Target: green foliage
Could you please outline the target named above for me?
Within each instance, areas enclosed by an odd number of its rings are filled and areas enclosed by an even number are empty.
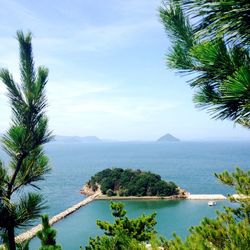
[[[143,172],[138,170],[115,168],[112,169],[106,169],[92,176],[88,183],[92,188],[93,191],[96,186],[96,183],[100,184],[102,193],[111,196],[117,194],[121,196],[167,196],[174,195],[178,194],[178,189],[175,183],[171,182],[162,181],[160,175],[154,174],[150,172]]]
[[[206,108],[211,113],[213,118],[225,119],[229,119],[250,128],[250,56],[249,52],[250,30],[249,26],[250,8],[249,1],[221,1],[193,0],[189,1],[185,0],[170,0],[165,2],[160,9],[160,17],[171,42],[171,49],[167,56],[167,62],[169,67],[175,69],[180,73],[193,74],[194,78],[189,81],[191,87],[195,88],[194,101],[199,108]]]
[[[15,233],[15,228],[24,227],[31,224],[33,220],[39,218],[42,209],[45,207],[41,194],[22,192],[27,185],[38,189],[36,182],[44,179],[44,176],[50,172],[50,167],[47,159],[41,146],[51,140],[51,133],[48,129],[48,120],[45,114],[45,110],[47,103],[45,92],[45,87],[47,83],[48,71],[45,67],[39,67],[36,71],[34,65],[31,42],[32,38],[31,33],[24,35],[21,31],[17,31],[17,39],[19,43],[21,84],[17,84],[14,80],[10,72],[6,69],[0,69],[0,79],[6,87],[12,110],[12,122],[10,127],[2,139],[3,148],[10,157],[10,162],[8,168],[0,160],[0,231],[6,234],[8,239],[6,245],[8,249],[15,250],[16,246],[14,239]]]
[[[106,193],[108,197],[115,196],[116,195],[114,191],[110,189],[108,189]]]
[[[194,100],[198,107],[207,108],[212,114],[214,118],[229,119],[250,128],[250,56],[249,52],[250,30],[249,22],[250,12],[250,4],[248,0],[237,1],[233,0],[229,1],[187,0],[170,0],[165,2],[160,9],[160,17],[171,42],[171,50],[167,57],[168,66],[182,73],[194,74],[194,78],[189,81],[190,85],[196,89]],[[249,249],[250,241],[250,171],[245,172],[238,168],[231,175],[227,172],[215,175],[221,182],[234,188],[239,197],[230,197],[230,201],[239,202],[239,208],[225,208],[224,212],[218,213],[216,219],[204,218],[200,225],[190,229],[191,234],[184,241],[175,234],[173,240],[167,240],[162,243],[165,249],[214,249]]]
[[[20,198],[18,203],[14,202],[12,202],[8,199],[4,197],[1,202],[2,202],[1,210],[0,212],[5,215],[9,215],[5,217],[1,217],[1,219],[0,224],[1,228],[5,228],[10,222],[8,216],[11,215],[11,220],[15,223],[15,227],[21,228],[24,227],[31,225],[30,221],[35,219],[39,217],[40,215],[41,210],[45,209],[44,202],[41,195],[36,193],[31,193],[30,191],[30,193],[22,195]]]
[[[86,248],[86,250],[97,250],[112,249],[116,250],[135,249],[145,249],[144,243],[150,241],[155,234],[156,233],[154,227],[156,223],[155,219],[156,213],[147,216],[143,215],[135,219],[130,219],[126,216],[126,212],[122,203],[115,203],[111,202],[112,215],[116,218],[113,224],[103,221],[97,221],[97,225],[98,225],[100,229],[104,230],[104,235],[100,237],[90,238],[89,244]]]
[[[190,12],[194,15],[193,20],[195,24],[194,27],[199,36],[206,39],[208,34],[213,38],[220,36],[223,36],[227,42],[233,42],[237,44],[244,45],[250,45],[250,28],[249,24],[250,10],[250,5],[249,0],[240,0],[221,1],[217,0],[213,1],[205,0],[182,0],[182,6],[186,12]],[[196,18],[201,17],[203,18]]]
[[[112,237],[105,236],[99,237],[99,236],[94,239],[90,238],[89,245],[84,249],[89,250],[129,250],[147,250],[145,243],[141,243],[136,240],[129,237],[121,232],[117,231],[116,235]]]
[[[41,240],[41,248],[40,246],[39,250],[61,250],[61,247],[58,245],[56,245],[56,230],[50,226],[48,217],[49,216],[45,215],[43,216],[42,217],[42,230],[37,233],[37,237]]]
[[[16,244],[17,249],[20,250],[29,250],[29,246],[30,240],[26,240],[26,241],[19,243]]]

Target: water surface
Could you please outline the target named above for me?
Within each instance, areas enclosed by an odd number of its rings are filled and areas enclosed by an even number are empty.
[[[157,222],[156,229],[159,234],[169,238],[172,237],[173,232],[175,232],[183,238],[188,234],[188,228],[193,225],[197,225],[201,219],[205,216],[212,218],[215,217],[215,211],[218,209],[222,209],[223,205],[228,205],[228,201],[219,201],[215,207],[209,207],[205,201],[122,201],[124,204],[130,218],[134,218],[139,216],[144,213],[149,214],[157,211]],[[68,217],[56,224],[55,227],[58,233],[57,240],[65,250],[78,250],[80,245],[84,246],[87,244],[89,237],[94,237],[102,234],[102,231],[98,229],[95,222],[98,219],[112,222],[113,219],[110,212],[109,201],[94,201]],[[31,241],[31,250],[38,249],[40,243],[37,238]]]
[[[203,194],[203,193],[212,194],[218,193],[225,194],[229,193],[231,190],[218,182],[214,176],[215,172],[221,172],[225,170],[233,171],[237,165],[245,169],[249,168],[250,158],[249,150],[250,146],[250,142],[180,142],[178,143],[106,143],[66,144],[52,143],[47,145],[46,149],[51,161],[53,168],[53,172],[40,186],[48,201],[50,208],[46,211],[51,215],[55,214],[78,202],[83,198],[79,191],[85,182],[98,171],[102,170],[109,167],[118,167],[140,169],[157,173],[161,175],[163,179],[174,181],[178,185],[192,193]]]
[[[47,144],[46,150],[53,168],[52,172],[40,186],[49,207],[45,212],[52,216],[75,204],[84,198],[79,191],[85,182],[98,171],[111,167],[117,167],[139,169],[160,174],[164,180],[174,181],[178,185],[192,193],[201,194],[229,193],[231,190],[218,182],[214,176],[215,172],[219,173],[225,170],[233,171],[237,165],[245,169],[249,169],[250,157],[249,151],[250,147],[250,142],[189,142],[167,143],[74,143],[54,143]],[[156,227],[158,232],[169,237],[175,231],[183,237],[187,234],[189,227],[198,223],[203,216],[214,217],[216,208],[220,210],[225,201],[218,202],[218,206],[212,208],[207,206],[207,202],[197,201],[124,201],[130,216],[137,216],[143,213],[150,213],[156,210],[158,223]],[[109,201],[95,201],[55,225],[58,230],[58,240],[65,249],[79,249],[79,245],[86,243],[88,238],[98,233],[95,223],[96,219],[110,219]],[[37,249],[37,241],[33,240],[31,249]],[[6,163],[8,159],[0,151],[0,155]]]

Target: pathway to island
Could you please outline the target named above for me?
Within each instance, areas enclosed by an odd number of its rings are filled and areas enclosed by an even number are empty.
[[[89,203],[95,199],[96,197],[100,195],[100,194],[101,193],[97,192],[92,195],[88,197],[82,201],[76,204],[62,212],[52,217],[49,221],[50,225],[52,225],[57,222],[61,220],[74,212],[83,206]],[[42,225],[40,224],[23,233],[15,237],[16,242],[21,242],[32,238],[36,236],[37,232],[41,230],[42,229]]]
[[[185,197],[171,196],[162,197],[156,196],[114,196],[108,197],[105,195],[101,195],[101,194],[95,198],[97,199],[95,200],[226,200],[227,198],[227,197],[221,194],[189,194]]]
[[[176,197],[159,197],[155,196],[143,197],[132,196],[126,197],[109,197],[102,195],[100,190],[98,190],[98,191],[91,195],[87,197],[87,198],[73,206],[58,214],[52,217],[49,221],[51,225],[61,220],[74,212],[83,206],[91,202],[96,199],[99,200],[153,200],[163,200],[161,199],[170,200],[177,200]],[[227,197],[221,194],[188,194],[186,198],[183,198],[183,200],[187,199],[188,200],[223,200],[227,199]],[[21,242],[32,238],[36,236],[37,232],[41,230],[42,229],[42,225],[40,224],[23,233],[15,237],[16,242]]]

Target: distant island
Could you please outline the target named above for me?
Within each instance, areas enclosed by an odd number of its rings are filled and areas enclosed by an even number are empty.
[[[157,142],[178,142],[181,140],[168,133],[158,139]]]
[[[55,138],[55,142],[70,143],[94,143],[101,142],[103,141],[99,138],[95,136],[87,136],[83,137],[79,136],[66,136],[56,135]]]
[[[90,179],[84,186],[80,192],[86,195],[91,195],[98,191],[101,192],[101,195],[106,197],[166,197],[175,196],[175,198],[184,198],[186,192],[182,190],[173,182],[168,182],[161,179],[160,175],[149,172],[138,170],[115,168],[111,169],[109,168],[99,172],[90,178]]]

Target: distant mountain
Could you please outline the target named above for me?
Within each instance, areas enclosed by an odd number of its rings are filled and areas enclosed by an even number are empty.
[[[157,142],[176,142],[181,141],[179,139],[168,133],[169,134],[166,134],[158,139]]]
[[[83,137],[77,136],[63,136],[57,135],[56,134],[54,142],[55,140],[55,142],[72,143],[92,143],[101,142],[103,141],[99,138],[95,136],[87,136]]]

